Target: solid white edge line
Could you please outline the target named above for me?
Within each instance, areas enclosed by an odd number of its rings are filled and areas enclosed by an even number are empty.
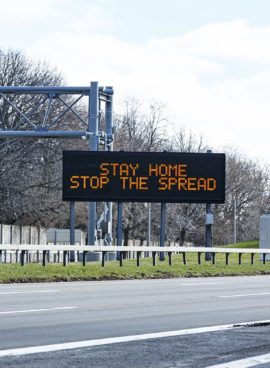
[[[75,306],[71,306],[69,307],[61,307],[43,308],[37,309],[23,310],[5,311],[0,311],[0,315],[12,314],[21,313],[32,313],[39,312],[50,311],[61,310],[65,310],[76,309],[80,307]]]
[[[113,344],[118,343],[123,343],[144,340],[178,336],[220,331],[232,329],[247,326],[245,325],[264,323],[270,323],[270,320],[265,321],[257,321],[223,325],[206,327],[188,329],[145,334],[126,336],[89,340],[57,344],[46,345],[30,347],[12,349],[0,350],[0,357],[12,356],[16,356],[56,351],[90,347],[97,346]]]
[[[35,291],[31,290],[33,291],[16,291],[4,292],[0,292],[0,295],[21,294],[25,294],[42,293],[53,293],[61,291],[59,290],[42,290],[38,291],[40,290]]]
[[[181,286],[193,286],[208,285],[217,285],[224,284],[224,282],[203,282],[199,283],[181,283]]]
[[[220,296],[217,297],[221,298],[230,298],[239,297],[254,296],[266,295],[270,295],[270,292],[261,292],[263,293],[259,293],[245,294],[234,295]]]
[[[263,355],[251,357],[243,359],[232,361],[227,363],[223,363],[206,367],[207,368],[246,368],[256,366],[260,364],[269,363],[270,361],[270,355],[269,353]]]

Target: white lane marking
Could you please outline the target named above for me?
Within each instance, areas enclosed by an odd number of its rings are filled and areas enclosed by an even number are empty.
[[[270,361],[270,354],[266,354],[258,356],[242,359],[226,363],[219,364],[210,366],[206,367],[208,368],[246,368],[256,366],[260,364],[269,363]]]
[[[232,295],[220,296],[217,297],[221,298],[229,298],[240,297],[253,296],[266,295],[270,295],[270,292],[264,292],[262,293],[258,293],[246,294]]]
[[[55,351],[75,349],[78,348],[82,348],[120,343],[130,342],[144,340],[178,336],[185,335],[197,334],[209,332],[214,332],[232,329],[246,326],[247,324],[251,324],[270,323],[270,319],[266,321],[258,321],[239,323],[237,325],[233,324],[205,327],[172,331],[135,335],[118,337],[99,339],[89,340],[74,342],[29,347],[12,349],[0,350],[0,357],[13,356],[17,356],[30,354],[43,353]]]
[[[70,307],[57,307],[47,308],[35,309],[23,310],[5,311],[0,311],[0,315],[12,314],[23,313],[32,313],[39,312],[50,311],[61,310],[65,310],[76,309],[80,307],[72,306]]]
[[[203,282],[199,283],[183,283],[180,285],[188,286],[207,285],[215,285],[224,284],[224,282]]]
[[[4,292],[0,292],[0,295],[4,295],[17,294],[24,294],[41,293],[52,293],[59,292],[59,290],[34,290],[30,291],[16,291]]]

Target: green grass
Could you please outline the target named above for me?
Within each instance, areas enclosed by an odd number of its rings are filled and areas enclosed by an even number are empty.
[[[251,265],[250,254],[242,254],[242,265],[238,264],[238,254],[230,254],[229,259],[229,265],[225,265],[225,254],[216,254],[216,264],[214,265],[209,261],[204,261],[204,254],[201,255],[201,265],[198,265],[198,258],[197,253],[186,253],[187,264],[183,265],[183,258],[181,254],[172,256],[173,265],[169,267],[168,260],[168,256],[164,262],[158,260],[155,268],[152,264],[152,258],[141,259],[141,267],[136,267],[136,260],[123,260],[123,267],[119,267],[119,262],[106,262],[104,269],[100,263],[94,262],[88,263],[85,268],[79,263],[69,263],[66,268],[61,264],[49,264],[45,267],[35,264],[28,264],[23,267],[16,264],[3,264],[0,268],[0,283],[25,282],[75,281],[80,280],[102,280],[156,278],[197,277],[221,276],[240,275],[251,275],[270,274],[270,261],[264,265],[262,261],[259,261],[259,255],[254,255],[254,264]],[[250,241],[226,246],[226,247],[241,248],[258,248],[258,240]]]
[[[240,242],[239,242],[235,244],[231,244],[222,246],[224,248],[259,248],[259,240],[257,239],[253,240],[246,241]]]

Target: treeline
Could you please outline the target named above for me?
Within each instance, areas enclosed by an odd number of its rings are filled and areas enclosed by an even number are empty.
[[[83,140],[37,139],[1,139],[0,144],[0,223],[24,225],[41,225],[45,227],[69,228],[69,211],[68,204],[62,201],[62,149],[88,149],[88,142]],[[255,161],[245,157],[235,150],[231,148],[226,150],[226,201],[224,205],[212,205],[215,221],[213,229],[213,244],[225,244],[233,241],[234,209],[236,205],[237,241],[258,237],[259,216],[268,211],[269,199],[269,174],[266,168],[262,167]],[[115,135],[114,150],[141,151],[206,152],[207,149],[212,149],[202,138],[180,128],[173,128],[166,117],[166,111],[162,103],[154,102],[146,109],[142,109],[139,102],[130,98],[121,105],[121,111],[114,114]],[[43,63],[34,63],[19,52],[10,51],[4,52],[0,50],[0,86],[53,86],[66,85],[60,73]],[[182,244],[186,241],[203,244],[205,228],[205,204],[167,204],[166,239]],[[123,203],[123,234],[126,244],[129,238],[145,240],[147,236],[147,221],[148,217],[147,204],[141,203]],[[0,103],[0,130],[13,129],[21,120],[20,116],[1,98]],[[151,231],[153,239],[158,240],[160,229],[160,204],[154,203],[151,207]],[[10,95],[10,100],[26,115],[33,106],[33,96]],[[87,225],[87,203],[76,203],[76,227],[86,231]],[[70,111],[59,123],[59,129],[84,129],[80,120],[74,119],[74,115]],[[50,118],[57,116],[67,107],[60,100],[54,100]],[[39,108],[30,117],[39,124],[44,118],[44,109]],[[82,103],[75,109],[87,119],[87,107]],[[113,208],[114,221],[113,226],[115,235],[117,212],[116,204]],[[103,212],[103,204],[98,203],[98,216]],[[21,124],[20,129],[29,129],[25,121]],[[39,104],[41,96],[36,96],[35,104]]]

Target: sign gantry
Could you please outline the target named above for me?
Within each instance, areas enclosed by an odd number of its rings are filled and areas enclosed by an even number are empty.
[[[27,86],[0,86],[0,139],[31,138],[84,138],[89,140],[89,151],[97,151],[100,140],[104,143],[104,149],[110,151],[113,149],[113,128],[112,117],[113,87],[99,87],[97,82],[91,82],[91,86],[80,87],[44,86],[39,87]],[[102,223],[96,219],[96,202],[90,202],[88,209],[88,244],[95,244],[96,234],[96,224]],[[109,233],[111,232],[111,203],[106,203],[102,221],[106,222]],[[83,98],[88,99],[88,114],[86,118],[76,111],[75,108]],[[10,109],[16,118],[12,120],[17,122],[12,126],[5,120],[2,111],[4,104]],[[31,106],[27,111],[22,111],[21,107],[15,103],[14,95],[20,95],[23,100],[28,95],[27,103]],[[101,103],[105,103],[105,129],[101,131],[100,124]],[[74,120],[71,128],[64,119],[69,112],[73,114]],[[71,204],[71,223],[74,224],[75,208],[73,201]],[[40,121],[36,121],[37,111],[39,111],[38,116],[40,120],[41,111],[43,111],[43,117]],[[74,235],[72,230],[71,239],[71,244],[74,243]],[[55,108],[57,100],[57,108]]]

